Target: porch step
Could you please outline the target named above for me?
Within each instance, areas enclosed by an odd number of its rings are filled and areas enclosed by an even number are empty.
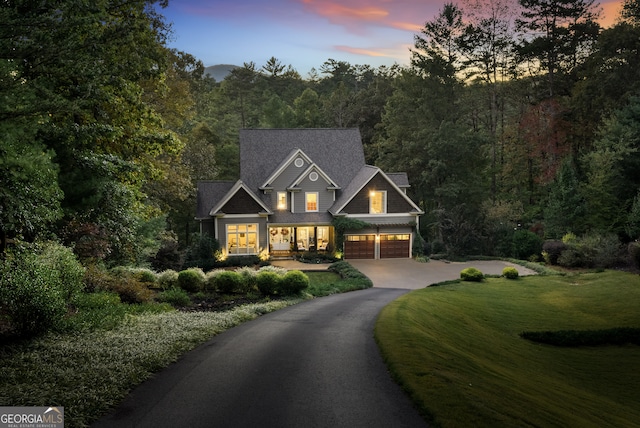
[[[296,259],[292,256],[290,255],[273,255],[273,253],[270,257],[270,259],[274,261],[277,260],[292,260]]]

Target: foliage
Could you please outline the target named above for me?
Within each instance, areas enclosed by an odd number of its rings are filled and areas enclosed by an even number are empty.
[[[0,143],[0,174],[2,181],[0,188],[0,253],[4,252],[7,236],[13,237],[20,236],[28,237],[32,239],[38,235],[42,235],[62,214],[60,203],[63,197],[57,181],[58,169],[52,159],[54,154],[37,143],[24,144],[19,137],[33,138],[33,135],[18,135],[23,131],[19,129],[15,130],[9,129],[0,120],[0,131],[3,137]]]
[[[621,245],[619,239],[614,235],[589,234],[581,237],[570,240],[566,243],[567,247],[561,254],[558,259],[558,264],[565,267],[575,268],[579,267],[588,268],[610,268],[619,265],[624,264],[624,259]]]
[[[516,230],[512,236],[513,248],[513,257],[520,259],[527,259],[531,256],[536,256],[541,254],[543,243],[543,239],[535,233],[528,230]]]
[[[85,269],[79,262],[71,249],[54,242],[50,241],[36,247],[39,263],[50,272],[51,276],[48,286],[60,289],[66,302],[72,302],[84,288],[83,280]]]
[[[163,302],[168,303],[175,307],[181,307],[188,306],[191,302],[189,295],[185,290],[178,288],[172,288],[164,291],[158,294],[156,298],[159,302]]]
[[[611,328],[613,329],[595,330],[578,330],[542,331],[527,331],[520,333],[520,337],[535,342],[556,346],[566,347],[618,345],[619,346],[629,344],[640,345],[640,329],[636,328]]]
[[[470,267],[463,269],[460,273],[460,278],[464,281],[468,281],[479,282],[483,281],[484,277],[484,275],[481,271],[476,268],[472,267]]]
[[[256,276],[256,285],[258,289],[263,295],[268,296],[272,296],[277,294],[279,290],[281,278],[283,277],[272,271],[260,271]]]
[[[191,239],[191,243],[187,251],[185,261],[185,266],[192,267],[199,267],[204,270],[208,270],[212,268],[216,265],[215,254],[219,251],[220,247],[219,242],[210,235],[197,233],[192,235]]]
[[[234,271],[223,271],[213,277],[213,283],[214,289],[221,293],[226,294],[236,293],[241,291],[243,283],[243,277],[238,273]]]
[[[178,279],[179,275],[178,272],[169,269],[161,272],[157,274],[157,278],[156,282],[164,291],[169,289],[178,287]]]
[[[205,276],[204,272],[199,268],[190,268],[179,272],[178,277],[178,286],[184,290],[188,292],[195,292],[200,291],[204,288]]]
[[[298,270],[290,270],[283,276],[280,282],[279,290],[279,294],[287,296],[290,295],[295,295],[299,294],[303,291],[309,287],[309,280],[308,276],[304,273]]]
[[[335,229],[335,240],[336,250],[343,250],[344,242],[344,235],[346,231],[356,231],[370,226],[371,225],[363,221],[346,217],[336,217],[331,221]]]
[[[504,268],[501,275],[508,279],[516,279],[519,277],[519,273],[517,269],[514,267],[509,266]]]
[[[262,263],[258,255],[248,255],[246,256],[238,256],[228,257],[224,260],[219,260],[214,263],[215,268],[237,267],[250,266],[254,266],[261,265]]]
[[[21,336],[32,336],[44,333],[49,330],[59,328],[67,309],[64,290],[60,287],[59,272],[52,271],[48,265],[36,254],[26,251],[12,254],[5,260],[0,262],[0,311],[8,317],[15,332]]]
[[[367,288],[373,285],[371,280],[365,275],[356,269],[346,261],[339,261],[341,262],[336,262],[330,265],[328,269],[330,271],[339,274],[341,278],[355,280],[363,285],[363,288]]]
[[[636,269],[640,269],[640,243],[636,241],[628,244],[628,247],[627,247],[630,258],[633,265]]]
[[[558,265],[558,259],[564,250],[566,250],[567,246],[564,242],[557,240],[548,240],[543,243],[542,249],[542,253],[544,258],[546,262],[552,265]]]

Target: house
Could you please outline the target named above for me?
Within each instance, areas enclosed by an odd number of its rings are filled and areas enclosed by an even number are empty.
[[[226,256],[269,254],[287,256],[300,251],[330,251],[336,248],[336,232],[332,221],[337,218],[357,219],[367,223],[367,227],[344,231],[343,255],[345,259],[411,257],[413,233],[423,212],[405,193],[409,185],[406,173],[385,173],[380,168],[366,164],[360,134],[357,129],[242,129],[240,133],[240,179],[236,181],[206,181],[197,183],[197,218],[201,233],[208,233],[217,239]]]

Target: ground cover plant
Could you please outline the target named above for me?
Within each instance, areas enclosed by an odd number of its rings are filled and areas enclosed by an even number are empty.
[[[79,293],[72,301],[73,313],[64,318],[54,331],[27,339],[0,337],[0,365],[3,374],[0,378],[0,404],[11,406],[40,406],[54,404],[65,407],[65,422],[68,427],[86,426],[116,404],[135,386],[180,357],[185,352],[224,330],[261,315],[311,298],[354,289],[354,278],[343,280],[338,274],[330,272],[305,273],[269,266],[256,269],[250,267],[238,269],[231,282],[236,289],[224,289],[232,294],[222,295],[218,289],[202,290],[202,277],[199,272],[187,275],[187,280],[197,276],[196,292],[190,293],[178,285],[179,272],[165,271],[155,275],[153,282],[146,271],[120,268],[108,271],[93,266],[85,272],[85,284],[90,292]],[[128,295],[119,284],[125,283],[136,289],[142,287],[139,280],[146,277],[147,291],[156,293],[155,298],[138,303],[122,300]],[[266,296],[246,288],[255,284],[259,274],[272,275],[276,286],[276,294]],[[205,286],[216,284],[215,278],[229,276],[226,270],[207,272]],[[365,288],[371,282],[361,274],[359,288]],[[213,306],[201,304],[206,299],[214,299],[219,303]],[[323,274],[331,275],[331,281],[325,281]],[[237,277],[242,278],[242,284],[237,283]]]
[[[640,325],[640,312],[636,309],[640,296],[640,277],[628,273],[608,271],[599,273],[523,277],[514,282],[505,278],[488,278],[480,284],[461,282],[418,290],[401,297],[383,310],[376,327],[376,337],[392,373],[411,396],[434,426],[448,427],[467,426],[509,427],[514,426],[635,426],[640,418],[640,371],[640,346],[631,344]],[[566,335],[567,330],[578,340],[601,338],[587,346],[557,346],[531,341],[520,336],[525,332],[552,332],[554,337]],[[623,345],[609,345],[622,332],[627,335]]]

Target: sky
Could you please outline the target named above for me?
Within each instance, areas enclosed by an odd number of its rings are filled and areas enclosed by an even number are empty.
[[[259,69],[273,56],[283,64],[292,66],[305,78],[313,67],[318,70],[328,58],[353,64],[366,64],[376,68],[383,65],[408,65],[415,34],[442,9],[445,0],[169,0],[169,6],[161,11],[174,32],[168,46],[194,55],[206,65],[231,64],[240,66],[254,61]],[[603,26],[610,25],[616,19],[620,0],[608,0],[599,2],[603,12]]]

